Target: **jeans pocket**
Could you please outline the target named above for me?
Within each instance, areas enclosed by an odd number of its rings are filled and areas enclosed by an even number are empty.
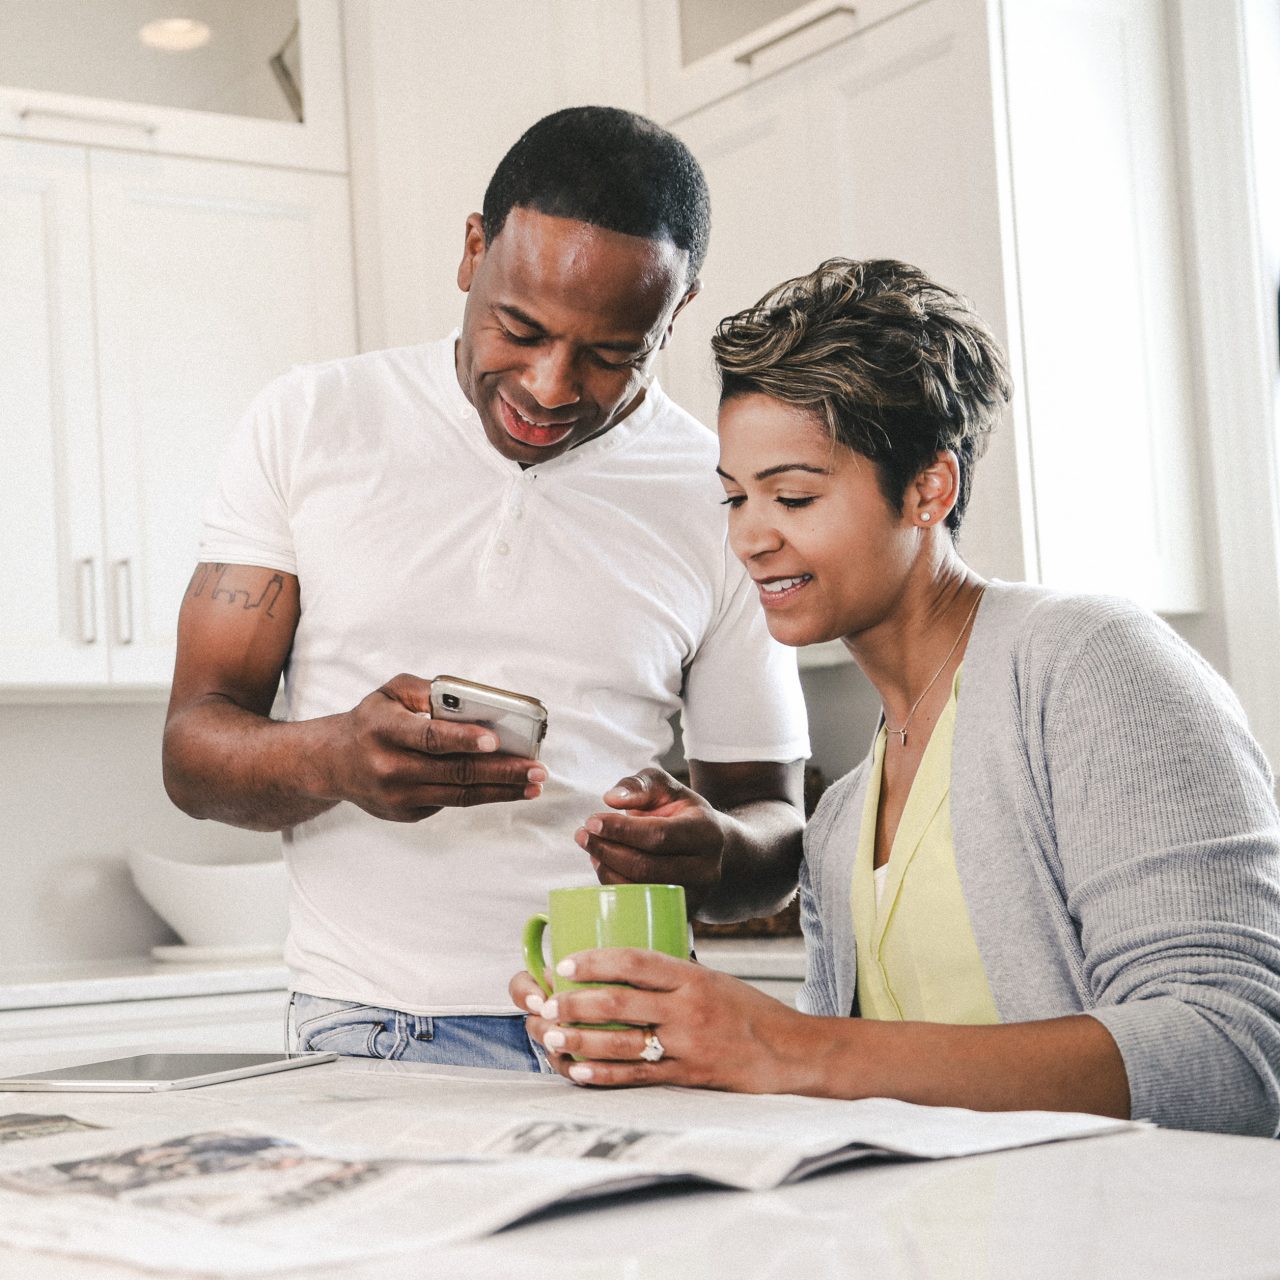
[[[527,1020],[525,1020],[525,1031],[529,1049],[536,1061],[539,1073],[554,1075],[558,1073],[551,1063],[545,1047],[533,1037],[532,1033],[528,1031]]]
[[[396,1042],[396,1035],[387,1027],[383,1011],[367,1005],[326,1000],[329,1007],[325,1011],[298,1021],[296,1027],[298,1046],[301,1051],[332,1052],[345,1056],[380,1058],[388,1056]]]

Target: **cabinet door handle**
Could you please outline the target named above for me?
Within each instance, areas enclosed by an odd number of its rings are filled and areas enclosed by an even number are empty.
[[[798,34],[819,24],[838,14],[846,14],[852,17],[858,12],[854,6],[842,4],[835,4],[810,18],[791,27],[785,31],[735,56],[734,62],[749,66],[758,55]]]
[[[23,106],[16,113],[19,120],[26,121],[33,116],[118,127],[137,129],[151,136],[157,132],[158,126],[150,121],[143,121],[118,116],[98,115],[87,112],[79,112],[32,106]]]
[[[126,558],[115,562],[113,576],[113,588],[116,640],[119,645],[133,644],[134,633],[131,561]]]
[[[95,561],[93,557],[85,557],[76,562],[76,596],[78,633],[81,643],[88,645],[97,643],[97,610]]]

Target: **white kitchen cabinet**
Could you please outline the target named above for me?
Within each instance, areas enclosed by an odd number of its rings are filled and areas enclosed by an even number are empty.
[[[650,114],[667,125],[702,107],[799,62],[854,33],[861,32],[912,4],[912,0],[857,0],[852,4],[829,0],[738,0],[730,5],[721,0],[644,0],[645,54]]]
[[[70,1053],[82,1061],[128,1053],[178,1051],[205,1048],[251,1052],[285,1050],[287,995],[285,991],[258,992],[64,1006],[0,1012],[0,1069],[25,1069],[36,1060],[65,1060]]]
[[[340,0],[206,0],[192,9],[211,29],[203,46],[181,51],[149,49],[139,39],[142,23],[164,13],[164,6],[141,6],[128,0],[5,0],[5,39],[0,45],[0,135],[95,145],[142,152],[231,159],[278,166],[345,172],[347,163]]]
[[[1197,504],[1190,458],[1191,405],[1165,50],[1157,0],[1033,5],[1010,3],[1009,47],[1005,51],[997,0],[923,0],[821,52],[684,116],[674,124],[708,172],[714,226],[701,295],[679,320],[680,333],[664,354],[664,384],[674,398],[708,423],[715,420],[717,385],[707,343],[719,319],[754,302],[767,288],[832,256],[904,258],[970,298],[1010,352],[1017,393],[1010,418],[990,441],[960,539],[967,560],[988,577],[1038,579],[1057,587],[1122,593],[1165,613],[1198,608]],[[839,652],[824,645],[802,662],[826,661]],[[1019,110],[1005,110],[1006,61],[1009,93]]]
[[[6,268],[21,287],[0,291],[0,328],[19,340],[5,355],[5,436],[17,442],[21,464],[0,472],[0,502],[6,533],[3,583],[20,606],[0,616],[0,686],[164,687],[172,673],[176,612],[196,560],[200,510],[227,432],[262,385],[293,364],[349,355],[356,347],[346,178],[336,175],[26,143],[3,143],[5,196],[21,217],[7,218],[0,236]]]
[[[101,604],[101,523],[88,188],[85,154],[78,149],[0,139],[0,450],[0,596],[6,603],[0,614],[0,671],[7,682],[106,681],[108,673]]]
[[[177,606],[195,564],[200,511],[228,430],[266,381],[294,364],[350,355],[356,347],[347,183],[341,176],[94,151],[91,158],[104,504],[104,561],[110,605],[111,679],[120,683],[166,683],[171,676]]]

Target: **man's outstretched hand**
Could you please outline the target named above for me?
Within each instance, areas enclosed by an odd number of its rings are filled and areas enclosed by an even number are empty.
[[[731,818],[716,810],[706,799],[661,769],[652,766],[622,779],[602,797],[611,810],[593,814],[576,833],[575,840],[590,855],[600,883],[664,883],[684,885],[690,916],[706,896],[718,887]]]

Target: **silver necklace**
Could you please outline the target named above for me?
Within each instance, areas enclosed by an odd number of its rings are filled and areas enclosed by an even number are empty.
[[[905,748],[907,741],[907,730],[920,704],[941,675],[958,646],[974,615],[982,597],[985,587],[979,589],[972,606],[954,641],[942,663],[917,699],[913,704],[901,729],[894,729],[889,726],[885,715],[885,727],[888,735],[899,736],[901,746]]]

